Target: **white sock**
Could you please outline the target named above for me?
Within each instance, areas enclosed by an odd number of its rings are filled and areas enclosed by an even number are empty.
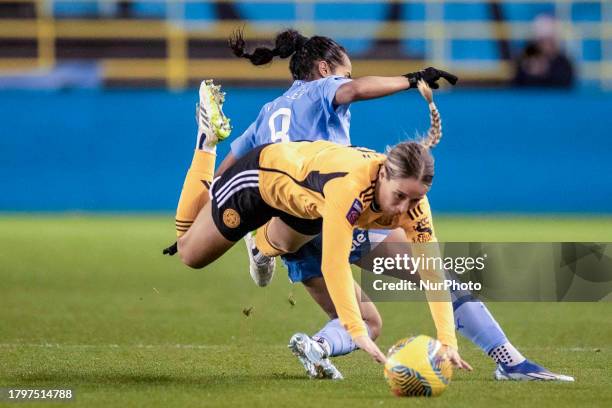
[[[264,254],[256,248],[253,254],[253,259],[255,263],[259,265],[264,264],[269,262],[270,258]]]
[[[201,150],[214,154],[216,154],[216,145],[211,147],[212,146],[207,146],[205,143],[200,150]]]
[[[325,354],[325,357],[328,357],[330,355],[331,351],[331,347],[329,343],[324,339],[320,337],[317,338],[313,337],[313,341],[314,340],[319,344],[320,344]]]
[[[514,366],[519,364],[526,360],[524,356],[509,342],[507,342],[493,349],[488,353],[491,358],[493,358],[496,363],[502,363],[508,366]]]
[[[196,148],[200,150],[210,152],[208,153],[216,154],[216,142],[211,146],[206,144],[206,138],[205,134],[202,133],[201,135],[198,135]]]

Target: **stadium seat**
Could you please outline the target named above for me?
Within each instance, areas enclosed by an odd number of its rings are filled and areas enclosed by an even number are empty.
[[[58,18],[64,18],[93,17],[98,16],[100,10],[97,2],[93,1],[81,1],[62,0],[53,2],[53,15]]]

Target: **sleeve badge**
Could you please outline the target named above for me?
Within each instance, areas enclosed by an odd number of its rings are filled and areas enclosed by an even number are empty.
[[[346,215],[346,217],[350,225],[355,225],[359,217],[363,211],[363,206],[359,199],[355,199],[349,210]]]

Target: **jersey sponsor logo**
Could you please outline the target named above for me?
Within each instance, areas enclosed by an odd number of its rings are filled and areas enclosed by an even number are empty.
[[[357,221],[363,210],[363,207],[359,199],[355,199],[351,207],[348,212],[347,211],[346,217],[350,225],[354,225]]]
[[[427,243],[431,241],[431,234],[427,233],[421,233],[417,235],[413,240],[414,243]]]
[[[223,212],[223,216],[222,216],[224,224],[228,227],[231,228],[237,228],[240,224],[241,221],[240,216],[236,210],[229,208]]]
[[[432,232],[431,225],[429,219],[429,217],[426,217],[421,220],[417,222],[416,226],[414,227],[415,231],[422,233],[427,233],[431,234]]]
[[[415,208],[408,211],[408,215],[411,220],[415,220],[419,217],[423,215],[424,213],[421,207],[421,204],[418,204]]]
[[[429,218],[428,216],[417,222],[417,224],[413,227],[414,231],[418,232],[417,236],[415,237],[414,242],[421,243],[429,242],[433,234],[433,230],[432,230]]]

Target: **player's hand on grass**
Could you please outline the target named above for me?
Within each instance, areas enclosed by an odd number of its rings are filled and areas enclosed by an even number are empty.
[[[380,350],[376,344],[367,336],[358,336],[354,340],[358,347],[369,354],[377,363],[384,364],[386,361],[386,357]]]
[[[423,80],[433,89],[438,89],[439,87],[438,81],[443,78],[452,85],[456,84],[458,80],[458,77],[448,72],[434,68],[435,67],[430,67],[416,72],[410,73],[403,75],[409,80],[410,88],[416,88],[419,80]]]
[[[463,360],[459,354],[458,351],[453,348],[446,345],[443,345],[441,352],[443,353],[444,357],[450,361],[454,367],[461,369],[465,369],[469,371],[473,370],[470,364]]]

